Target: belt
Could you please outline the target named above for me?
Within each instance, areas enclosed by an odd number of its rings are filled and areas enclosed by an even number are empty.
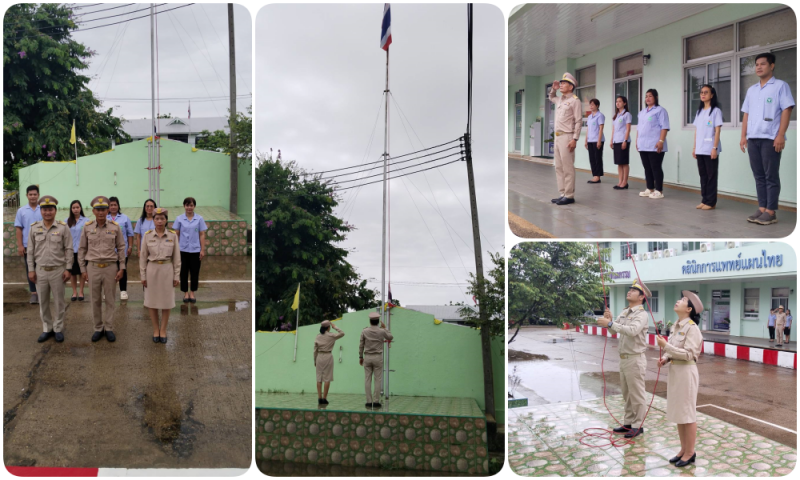
[[[627,359],[641,356],[643,354],[641,353],[637,354],[620,354],[620,359]]]
[[[45,271],[50,271],[59,270],[66,270],[65,265],[60,265],[62,266],[58,266],[46,267],[42,266],[38,267]]]
[[[157,260],[150,261],[151,263],[162,264],[167,264],[172,263],[172,261],[171,259],[167,259],[167,260]]]
[[[331,354],[331,351],[318,351],[318,354],[323,354],[328,353],[326,354]]]
[[[672,360],[672,364],[677,365],[696,365],[696,361],[688,361],[676,360]]]
[[[574,132],[555,132],[555,136],[558,136],[571,134]]]
[[[98,268],[104,268],[111,265],[111,263],[104,263],[92,262],[88,262]]]

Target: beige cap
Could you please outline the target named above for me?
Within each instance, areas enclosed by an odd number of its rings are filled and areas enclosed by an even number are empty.
[[[321,323],[322,328],[323,327],[329,327],[331,326],[331,322],[328,320],[326,320]]]
[[[373,312],[369,314],[369,319],[372,320],[376,320],[381,318],[381,317],[380,313],[374,312]]]
[[[564,73],[561,79],[561,81],[565,81],[571,83],[574,87],[578,87],[578,83],[576,80],[573,75],[568,72]]]
[[[90,204],[92,208],[96,208],[100,209],[109,207],[109,202],[108,197],[102,196],[97,196],[91,200]]]
[[[42,197],[41,197],[39,201],[39,206],[41,207],[46,206],[50,206],[57,207],[58,203],[57,199],[56,198],[52,196],[47,195]]]
[[[643,293],[645,297],[650,298],[651,296],[651,292],[645,284],[637,279],[634,279],[634,281],[630,288],[636,289]]]
[[[784,307],[785,306],[781,305],[777,308],[780,309],[784,309]]]
[[[153,213],[154,217],[156,215],[163,215],[167,216],[168,214],[168,209],[159,207],[159,208],[154,209]]]
[[[688,290],[682,290],[681,293],[684,296],[691,302],[695,310],[698,315],[704,311],[704,308],[702,303],[698,296],[695,293]]]

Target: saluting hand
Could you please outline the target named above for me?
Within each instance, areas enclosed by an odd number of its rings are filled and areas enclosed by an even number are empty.
[[[383,321],[381,321],[380,326],[385,329],[386,327]]]

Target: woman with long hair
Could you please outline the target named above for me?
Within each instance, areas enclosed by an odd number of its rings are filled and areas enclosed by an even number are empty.
[[[140,252],[142,246],[141,241],[144,233],[150,230],[154,229],[153,213],[157,206],[155,200],[149,199],[144,202],[143,209],[134,229],[135,242]]]
[[[195,213],[196,201],[193,197],[186,197],[183,202],[185,213],[178,216],[172,225],[172,229],[178,232],[180,240],[181,267],[180,276],[180,289],[184,294],[183,303],[196,303],[195,293],[198,289],[198,284],[201,261],[205,255],[205,241],[207,227],[203,217]]]
[[[604,176],[603,159],[603,145],[605,141],[604,131],[605,117],[599,110],[600,100],[593,98],[589,102],[590,113],[587,117],[587,133],[585,143],[585,147],[588,151],[593,178],[586,183],[594,184],[601,183],[600,177]]]
[[[78,252],[81,232],[85,223],[88,219],[84,215],[81,202],[78,200],[73,200],[70,205],[70,214],[66,221],[71,233],[73,244],[74,258],[72,270],[70,270],[71,275],[71,286],[72,290],[71,301],[84,301],[84,287],[86,282],[85,276],[81,274],[80,265],[78,259]]]
[[[669,119],[667,111],[659,105],[658,91],[654,89],[648,89],[645,96],[645,108],[638,113],[637,137],[636,146],[641,158],[645,173],[647,188],[638,195],[654,199],[663,199],[663,170],[662,165],[665,154],[668,150],[666,139],[667,134],[670,129]]]
[[[333,381],[333,370],[334,364],[332,352],[336,340],[346,335],[330,321],[326,320],[321,323],[320,330],[320,334],[315,338],[313,354],[316,371],[318,397],[318,404],[322,405],[328,404],[327,397],[331,382]],[[335,329],[337,333],[330,333],[331,328]]]
[[[171,310],[175,305],[175,299],[174,288],[179,284],[180,260],[178,235],[167,228],[168,218],[168,210],[161,208],[156,208],[153,213],[154,229],[145,233],[139,255],[139,264],[142,283],[145,288],[144,305],[149,311],[154,333],[152,338],[154,343],[167,343],[167,327]],[[159,322],[159,310],[161,310],[161,318]]]
[[[723,115],[718,103],[716,91],[713,86],[705,84],[700,88],[700,96],[701,102],[694,120],[695,132],[694,145],[692,155],[697,161],[700,178],[702,202],[695,208],[703,210],[710,210],[715,208],[717,201],[717,192],[719,160],[718,156],[722,148],[720,140],[721,130],[723,123]]]
[[[630,144],[630,133],[632,120],[632,116],[628,110],[628,99],[624,96],[617,96],[615,102],[615,111],[612,124],[612,141],[610,145],[614,153],[614,162],[618,167],[618,184],[613,187],[615,190],[628,189],[629,162]]]
[[[703,344],[703,336],[697,324],[703,311],[703,305],[696,293],[683,289],[681,298],[673,306],[679,320],[673,326],[668,341],[657,335],[657,342],[664,354],[658,361],[660,366],[669,365],[667,392],[667,421],[676,423],[681,445],[680,451],[669,461],[679,468],[695,462],[696,458],[695,448],[697,433],[696,405],[699,385],[699,376],[696,363]]]

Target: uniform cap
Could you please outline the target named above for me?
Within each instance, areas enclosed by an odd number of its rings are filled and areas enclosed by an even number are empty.
[[[328,320],[326,320],[321,323],[322,328],[323,327],[329,327],[331,326],[331,322]]]
[[[58,205],[58,202],[56,198],[52,196],[47,195],[42,197],[41,197],[39,201],[39,206],[52,206],[54,207]]]
[[[380,313],[374,312],[373,312],[369,314],[369,319],[372,320],[377,320],[381,318],[381,317]]]
[[[159,207],[159,208],[154,209],[153,214],[154,216],[158,214],[168,215],[168,209]]]
[[[102,196],[97,196],[91,200],[90,204],[92,208],[108,208],[109,206],[109,201],[108,197]]]
[[[780,309],[784,309],[784,307],[785,306],[781,305],[777,308]]]
[[[578,83],[576,80],[573,75],[568,72],[565,72],[562,77],[560,81],[565,81],[571,83],[574,87],[578,87]]]
[[[691,302],[694,307],[695,311],[698,315],[703,312],[704,308],[702,303],[698,296],[694,292],[687,290],[681,290],[681,294],[685,297]]]
[[[634,279],[634,281],[630,288],[639,290],[641,292],[646,296],[644,297],[650,298],[651,296],[651,292],[648,288],[644,283],[639,281],[639,279]]]

